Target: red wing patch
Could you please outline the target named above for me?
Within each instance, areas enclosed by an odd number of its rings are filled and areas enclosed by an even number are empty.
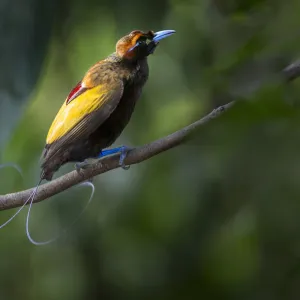
[[[72,90],[69,94],[66,100],[66,105],[67,105],[77,97],[87,90],[87,88],[82,86],[82,81],[80,81]]]

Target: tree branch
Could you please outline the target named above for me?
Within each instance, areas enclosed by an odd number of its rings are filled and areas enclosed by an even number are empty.
[[[140,147],[135,148],[129,151],[125,160],[125,165],[131,165],[139,163],[148,159],[158,154],[182,144],[190,133],[200,126],[205,124],[211,120],[216,118],[234,105],[235,101],[229,103],[215,109],[207,115],[195,122],[167,136],[153,142]],[[41,185],[35,198],[34,203],[39,202],[48,198],[84,181],[92,178],[100,174],[110,171],[119,167],[119,155],[114,155],[103,159],[102,158],[101,162],[97,162],[87,169],[84,169],[79,172],[75,170],[47,183]],[[24,203],[30,196],[34,188],[0,196],[0,210],[4,210],[22,206]],[[300,76],[300,61],[296,61],[281,71],[283,78],[287,81],[291,81]]]

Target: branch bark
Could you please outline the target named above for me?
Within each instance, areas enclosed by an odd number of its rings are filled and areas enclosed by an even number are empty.
[[[190,133],[198,127],[203,125],[222,114],[234,105],[235,101],[229,103],[215,109],[207,115],[195,122],[167,136],[153,142],[140,147],[135,148],[129,151],[125,160],[125,165],[131,165],[139,163],[170,149],[182,144]],[[75,170],[40,186],[38,192],[35,197],[34,203],[42,201],[71,187],[82,182],[92,178],[100,174],[110,171],[119,167],[119,155],[114,155],[103,159],[102,158],[101,162],[97,162],[87,169],[81,170],[79,173]],[[34,188],[21,191],[0,196],[0,210],[4,210],[22,206],[24,203],[30,196]],[[297,61],[286,67],[281,73],[283,79],[289,82],[300,76],[300,61]]]

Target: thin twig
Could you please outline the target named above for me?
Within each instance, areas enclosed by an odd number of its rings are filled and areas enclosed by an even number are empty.
[[[131,165],[139,163],[148,159],[158,154],[182,144],[190,133],[198,127],[206,123],[222,114],[234,105],[235,101],[229,103],[215,109],[207,115],[195,122],[167,136],[153,142],[140,147],[135,148],[128,152],[125,162],[126,165]],[[119,155],[115,155],[103,159],[99,162],[97,162],[87,169],[82,170],[78,172],[75,170],[68,173],[50,182],[41,185],[35,198],[34,202],[39,202],[63,191],[77,184],[101,174],[117,168],[119,167]],[[0,196],[0,210],[4,210],[22,206],[24,202],[28,199],[34,188]],[[291,81],[300,76],[300,61],[298,61],[285,68],[281,73],[286,81]]]

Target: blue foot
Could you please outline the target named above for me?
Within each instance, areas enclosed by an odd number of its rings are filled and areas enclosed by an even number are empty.
[[[110,149],[102,150],[98,157],[99,158],[103,158],[103,157],[115,154],[120,153],[119,165],[125,170],[127,170],[131,167],[124,164],[124,161],[127,155],[128,151],[130,151],[132,148],[125,146],[120,146],[122,147],[118,147]]]

